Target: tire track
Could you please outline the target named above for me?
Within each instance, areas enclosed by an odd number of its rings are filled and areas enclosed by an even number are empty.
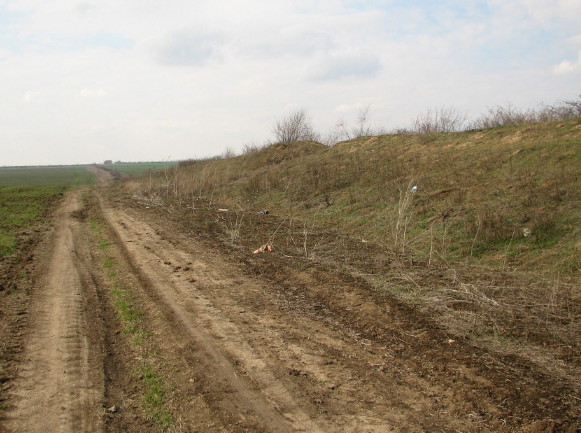
[[[132,273],[140,276],[141,284],[147,293],[149,307],[161,312],[161,323],[157,322],[155,329],[163,335],[166,353],[179,351],[181,356],[189,359],[189,370],[203,375],[209,385],[208,398],[217,415],[228,413],[250,420],[256,427],[246,431],[295,432],[301,431],[356,432],[374,433],[385,432],[418,432],[427,431],[452,432],[468,422],[450,418],[438,409],[427,393],[436,389],[408,372],[399,371],[397,362],[387,375],[377,370],[377,366],[385,363],[381,346],[370,350],[364,345],[353,345],[353,337],[333,329],[318,318],[285,307],[285,301],[257,280],[243,276],[241,271],[189,238],[186,248],[173,232],[165,234],[147,223],[141,217],[115,207],[109,207],[101,200],[103,213],[132,267]],[[168,324],[172,331],[169,335],[160,329]]]
[[[192,262],[197,259],[184,252],[174,249],[159,239],[155,239],[156,246],[145,248],[136,241],[141,233],[150,233],[152,229],[144,223],[131,218],[118,209],[103,208],[104,218],[117,236],[119,245],[123,245],[128,260],[146,288],[151,299],[163,313],[165,320],[171,323],[176,335],[182,335],[175,344],[179,346],[194,345],[197,353],[196,362],[203,362],[206,375],[212,378],[213,398],[217,400],[221,410],[229,413],[240,414],[270,432],[293,432],[297,431],[322,432],[326,431],[309,416],[285,385],[243,341],[239,338],[234,361],[212,328],[225,320],[213,307],[211,301],[198,294],[197,303],[188,302],[187,292],[192,290],[192,286],[172,277],[172,272],[163,266],[158,254],[163,254],[165,261]],[[241,373],[235,364],[243,359],[256,372],[250,380]]]

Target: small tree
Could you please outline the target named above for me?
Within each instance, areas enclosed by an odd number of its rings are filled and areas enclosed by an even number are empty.
[[[283,143],[288,143],[296,141],[318,141],[319,137],[317,133],[314,132],[311,122],[304,110],[296,110],[277,120],[276,121],[273,127],[273,134],[274,132],[276,142]]]

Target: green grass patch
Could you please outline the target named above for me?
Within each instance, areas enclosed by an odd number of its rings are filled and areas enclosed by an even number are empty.
[[[144,313],[139,308],[135,302],[131,291],[119,277],[118,265],[113,257],[107,254],[106,250],[111,245],[111,241],[105,236],[103,224],[94,220],[89,220],[89,225],[97,236],[97,245],[104,255],[101,264],[106,274],[114,307],[123,326],[122,333],[128,337],[134,347],[139,348],[143,351],[144,360],[138,370],[138,376],[142,382],[144,387],[143,405],[148,417],[152,420],[164,431],[168,430],[173,424],[173,417],[166,407],[165,398],[168,387],[161,375],[159,375],[151,363],[147,361],[147,352],[146,341],[150,335],[143,325],[143,319]]]
[[[104,229],[103,225],[99,222],[95,220],[91,219],[89,221],[89,226],[93,232],[94,232],[98,235],[101,235]],[[98,239],[101,240],[101,239],[102,238]]]
[[[103,258],[102,263],[103,268],[107,270],[111,270],[113,267],[114,263],[112,258],[107,256]],[[110,276],[114,276],[114,273],[113,275],[109,274]]]
[[[46,215],[48,210],[55,200],[62,196],[64,189],[60,187],[4,187],[0,186],[0,257],[14,253],[18,246],[18,233],[24,230],[31,225],[39,221]]]
[[[136,176],[167,169],[174,167],[179,163],[171,161],[169,162],[148,162],[126,163],[119,163],[109,164],[105,165],[106,168],[112,170]]]
[[[141,368],[140,374],[146,389],[144,400],[145,404],[148,409],[149,417],[163,429],[168,429],[173,423],[173,418],[170,412],[165,407],[165,399],[167,386],[162,377],[157,374],[154,368],[150,364],[144,363]]]

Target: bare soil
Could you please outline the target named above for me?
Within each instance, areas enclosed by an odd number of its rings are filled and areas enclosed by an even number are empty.
[[[217,237],[214,222],[221,214],[212,206],[197,211],[195,223],[181,213],[96,190],[85,201],[79,191],[68,194],[56,217],[55,229],[38,264],[21,332],[2,333],[3,344],[22,343],[4,377],[2,428],[14,432],[55,431],[143,432],[160,430],[143,405],[143,385],[135,372],[144,352],[130,345],[112,306],[110,288],[100,268],[101,255],[87,221],[102,220],[113,243],[107,250],[121,269],[120,276],[142,312],[148,333],[147,352],[167,384],[167,406],[173,417],[173,432],[579,432],[581,394],[572,382],[524,358],[496,353],[477,346],[446,331],[426,314],[374,289],[364,280],[339,269],[314,260],[300,260],[275,252],[254,255],[246,248],[231,246]]]

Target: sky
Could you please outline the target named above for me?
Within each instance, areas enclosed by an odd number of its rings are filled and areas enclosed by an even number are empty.
[[[239,152],[246,144],[263,144],[272,139],[274,122],[294,110],[304,110],[323,138],[340,121],[354,125],[361,109],[368,106],[370,126],[389,130],[411,125],[412,119],[432,108],[451,107],[474,119],[491,106],[512,104],[523,109],[574,98],[581,94],[581,0],[318,0],[165,0],[0,0],[0,166],[93,163],[108,159],[126,161],[159,161],[209,157],[229,151]]]

